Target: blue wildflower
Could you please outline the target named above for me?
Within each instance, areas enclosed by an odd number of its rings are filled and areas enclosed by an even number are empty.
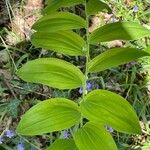
[[[88,81],[86,88],[87,86],[87,91],[91,91],[93,87],[93,84],[89,82]]]
[[[6,137],[11,138],[15,136],[15,135],[14,131],[10,130],[7,130],[6,133]]]
[[[0,137],[0,144],[4,143],[3,142],[3,139],[1,135]]]
[[[107,127],[107,131],[109,131],[111,133],[114,131],[112,127]]]
[[[69,134],[67,130],[65,130],[63,135],[65,139],[69,137]]]
[[[24,150],[24,145],[21,143],[20,142],[17,146],[17,150]]]
[[[83,93],[83,89],[84,88],[80,87],[79,92],[81,95]]]
[[[93,84],[90,82],[88,82],[86,86],[86,90],[89,91],[91,91],[93,87]],[[79,92],[81,95],[83,93],[83,89],[84,88],[80,87]]]
[[[133,8],[133,12],[136,13],[137,13],[139,9],[137,5],[136,4]]]

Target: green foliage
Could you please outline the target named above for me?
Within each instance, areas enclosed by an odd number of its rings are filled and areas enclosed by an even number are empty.
[[[103,12],[108,11],[108,13],[111,13],[111,10],[109,6],[105,3],[99,0],[89,0],[87,4],[87,14],[89,15],[93,15],[101,11],[105,11]]]
[[[88,123],[85,125],[76,132],[74,137],[75,141],[76,144],[79,149],[80,150],[93,150],[91,149],[96,150],[117,150],[117,148],[114,141],[113,142],[113,138],[111,136],[104,128],[101,124]]]
[[[106,69],[108,69],[112,67],[115,67],[119,65],[124,64],[131,61],[135,60],[141,57],[148,56],[150,56],[150,54],[145,51],[139,50],[140,49],[130,48],[114,48],[109,50],[108,50],[99,55],[89,62],[89,72],[97,72],[102,71]]]
[[[44,16],[33,25],[33,29],[37,30],[38,31],[53,32],[65,30],[75,29],[82,28],[86,27],[86,23],[84,19],[72,13],[64,12],[60,12],[58,13],[52,13],[54,14]]]
[[[91,121],[96,122],[100,124],[102,123],[104,124],[112,127],[118,131],[128,133],[135,133],[140,134],[141,132],[140,127],[137,116],[136,116],[134,111],[132,107],[130,105],[124,98],[119,95],[106,90],[95,90],[87,94],[87,95],[81,103],[81,111],[85,117],[89,119]]]
[[[19,77],[28,82],[39,83],[50,86],[55,88],[64,89],[70,89],[79,87],[83,85],[84,80],[84,76],[82,72],[76,67],[70,63],[66,62],[66,61],[54,58],[40,58],[42,59],[38,59],[31,61],[30,61],[21,68],[18,72]]]
[[[57,140],[48,148],[45,150],[60,150],[61,147],[61,150],[77,150],[77,148],[75,144],[73,139],[59,139]]]
[[[58,9],[62,7],[67,7],[79,4],[84,3],[84,0],[47,0],[47,2],[48,6],[44,9],[43,13],[46,14],[50,14],[57,10]]]
[[[111,23],[103,26],[97,29],[91,34],[90,38],[90,42],[91,44],[95,44],[99,42],[105,42],[115,40],[134,40],[142,38],[146,36],[150,35],[150,31],[147,29],[143,27],[139,24],[134,22],[117,22],[115,23]]]
[[[150,32],[141,25],[134,22],[123,22],[111,23],[97,29],[90,34],[88,30],[89,24],[89,15],[94,14],[99,11],[103,11],[104,9],[111,10],[104,1],[93,0],[95,1],[84,1],[85,8],[85,19],[70,12],[55,11],[62,7],[66,7],[82,3],[83,1],[79,0],[68,1],[66,0],[59,1],[49,0],[48,5],[44,11],[45,15],[34,24],[32,28],[36,30],[32,37],[32,43],[36,46],[56,51],[65,54],[75,56],[86,56],[85,73],[83,74],[77,67],[63,60],[52,58],[42,58],[31,61],[24,65],[18,72],[18,76],[27,82],[40,83],[54,88],[63,89],[72,89],[82,87],[83,89],[83,93],[79,103],[76,103],[70,100],[62,98],[57,98],[44,101],[34,106],[24,114],[18,126],[17,132],[24,135],[39,135],[50,132],[59,131],[70,128],[74,140],[79,150],[92,150],[90,149],[99,150],[116,150],[117,148],[111,136],[106,130],[106,126],[110,126],[120,132],[140,134],[141,131],[137,116],[130,104],[121,96],[106,90],[96,90],[87,94],[86,84],[88,79],[89,73],[97,72],[126,63],[144,56],[149,56],[149,53],[135,48],[117,48],[111,49],[97,56],[90,61],[90,44],[96,44],[100,42],[105,42],[115,40],[135,40],[150,35]],[[58,140],[49,148],[58,150],[58,146],[67,149],[75,148],[74,142],[69,140]],[[83,37],[84,39],[70,30],[75,29],[81,29],[86,28],[86,33]]]
[[[84,56],[86,53],[86,47],[85,49],[86,44],[84,40],[77,34],[73,32],[69,31],[60,31],[62,32],[54,33],[56,34],[45,32],[37,32],[32,35],[32,44],[36,46],[37,47],[41,47],[47,49],[53,50],[57,52],[74,56],[79,56],[77,55]]]
[[[79,111],[78,105],[70,100],[63,98],[55,98],[53,99],[46,100],[44,101],[39,103],[33,107],[28,111],[26,113],[22,118],[20,123],[17,128],[17,132],[24,135],[41,135],[41,134],[50,132],[59,131],[70,127],[76,124],[80,121],[81,117],[81,115]]]

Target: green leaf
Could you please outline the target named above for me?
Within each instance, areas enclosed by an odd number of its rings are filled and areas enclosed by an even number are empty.
[[[150,35],[150,31],[139,24],[134,22],[117,22],[115,23],[111,23],[103,26],[97,29],[91,34],[90,38],[90,42],[91,44],[95,44],[101,42],[105,42],[115,40],[136,40]]]
[[[89,15],[93,15],[99,12],[106,11],[107,9],[108,13],[111,13],[112,12],[109,6],[105,3],[99,0],[89,0],[87,4],[87,14]]]
[[[109,68],[118,66],[119,65],[124,64],[137,59],[141,57],[148,56],[150,56],[150,54],[144,51],[138,49],[132,48],[114,48],[109,50],[108,50],[99,55],[89,62],[89,72],[97,72],[102,71]]]
[[[82,72],[76,67],[70,63],[66,62],[66,61],[54,58],[42,58],[27,62],[17,73],[19,77],[25,81],[35,83],[39,83],[50,86],[51,87],[61,89],[68,89],[77,88],[81,86],[83,84],[84,80],[84,76]]]
[[[45,100],[41,102],[34,106],[23,115],[21,120],[17,128],[17,132],[20,134],[25,135],[40,135],[46,133],[63,130],[71,127],[79,122],[81,118],[81,114],[80,114],[78,105],[74,102],[70,100],[63,98],[55,98],[53,99]]]
[[[148,47],[144,49],[144,51],[150,54],[150,47],[148,45]]]
[[[65,31],[61,32],[52,33],[44,32],[37,32],[32,35],[32,44],[36,46],[36,47],[40,47],[58,52],[65,54],[72,55],[72,56],[76,56],[81,55],[79,56],[85,55],[85,49],[86,44],[84,40],[77,34],[71,31]]]
[[[119,95],[109,91],[105,90],[95,90],[91,92],[90,92],[81,103],[81,111],[83,115],[84,116],[91,121],[98,123],[102,123],[111,127],[117,130],[118,131],[128,133],[135,133],[139,134],[141,133],[141,129],[139,124],[138,117],[137,117],[135,112],[130,104],[124,98]]]
[[[64,12],[57,12],[59,13],[54,13],[50,15],[46,15],[44,16],[40,19],[33,25],[33,29],[37,30],[38,31],[53,32],[65,30],[75,29],[80,28],[84,28],[86,25],[86,21],[82,18],[81,17],[76,15],[72,13]]]
[[[77,150],[77,148],[75,144],[73,139],[57,139],[50,147],[45,150],[60,150],[61,147],[61,150]]]
[[[117,150],[116,144],[115,143],[113,139],[109,133],[105,130],[103,126],[99,125],[96,125],[92,123],[87,123],[87,124],[82,127],[82,128],[77,130],[77,132],[75,134],[74,139],[77,146],[79,150],[93,150],[91,149],[96,150]]]
[[[85,1],[83,0],[48,0],[47,4],[49,5],[43,10],[44,15],[45,14],[50,14],[57,10],[58,9],[62,7],[68,7],[83,3]]]

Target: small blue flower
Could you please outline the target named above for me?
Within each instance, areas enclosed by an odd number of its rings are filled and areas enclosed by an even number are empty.
[[[3,142],[3,139],[1,135],[0,137],[0,144],[4,143]]]
[[[20,142],[17,146],[17,150],[24,150],[24,145],[21,143]]]
[[[15,136],[15,135],[14,131],[10,130],[7,130],[6,133],[6,137],[11,138]]]
[[[114,131],[112,127],[107,127],[107,131],[109,131],[111,133]]]
[[[90,82],[88,82],[86,86],[86,90],[89,91],[91,91],[93,87],[93,84]],[[83,93],[83,89],[84,88],[80,87],[79,92],[81,95]]]
[[[139,9],[137,5],[136,4],[133,8],[133,12],[136,13],[137,13]]]
[[[67,130],[65,130],[64,133],[64,135],[63,135],[65,139],[69,137],[69,134]]]
[[[88,82],[86,86],[87,87],[87,91],[91,91],[93,87],[93,84],[89,82]]]
[[[80,87],[79,92],[81,95],[83,93],[83,89],[84,88]]]

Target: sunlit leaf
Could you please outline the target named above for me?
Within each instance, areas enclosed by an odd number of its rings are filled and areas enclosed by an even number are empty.
[[[108,13],[111,13],[111,10],[109,6],[105,3],[100,0],[89,0],[87,4],[87,14],[89,15],[93,15],[99,12],[104,11],[108,11]]]
[[[105,90],[94,90],[88,94],[82,102],[81,105],[81,111],[86,118],[87,118],[91,121],[98,123],[102,123],[111,127],[117,130],[118,131],[128,133],[134,133],[139,134],[141,133],[141,129],[139,124],[138,117],[137,117],[135,112],[130,104],[124,98],[119,95],[109,91]]]
[[[117,150],[117,148],[115,143],[112,137],[111,136],[102,125],[96,125],[92,123],[88,123],[85,125],[80,129],[79,128],[75,134],[74,139],[77,146],[79,150]]]
[[[38,31],[54,32],[63,30],[67,30],[80,28],[84,28],[86,25],[86,23],[84,19],[79,16],[76,15],[72,13],[66,12],[57,12],[59,13],[54,13],[50,15],[46,15],[44,16],[40,19],[33,25],[33,29],[37,30]]]
[[[53,99],[45,100],[41,102],[34,106],[25,113],[22,117],[17,128],[17,133],[24,135],[40,135],[44,133],[46,133],[63,130],[67,128],[69,128],[74,125],[80,121],[81,115],[79,111],[78,105],[74,102],[70,100],[62,98],[55,98]]]
[[[92,72],[97,72],[102,71],[109,68],[118,66],[119,65],[124,64],[137,59],[141,57],[148,56],[150,56],[150,54],[144,51],[138,49],[132,48],[115,48],[108,50],[99,55],[89,62],[89,71]]]
[[[36,46],[37,47],[45,48],[46,49],[53,50],[57,52],[74,56],[83,55],[85,55],[86,50],[85,46],[86,44],[84,40],[77,34],[73,32],[69,31],[63,31],[54,33],[42,32],[37,32],[32,35],[32,44]]]
[[[83,84],[84,80],[84,76],[82,72],[75,66],[70,63],[66,62],[66,61],[54,58],[41,58],[32,61],[28,61],[17,73],[19,77],[25,81],[34,83],[38,83],[50,86],[50,87],[62,89],[70,89],[79,87]]]
[[[114,23],[111,23],[103,26],[97,29],[91,34],[90,39],[91,44],[95,44],[101,42],[105,42],[115,40],[136,40],[150,35],[150,31],[139,24],[134,22],[118,22]]]

